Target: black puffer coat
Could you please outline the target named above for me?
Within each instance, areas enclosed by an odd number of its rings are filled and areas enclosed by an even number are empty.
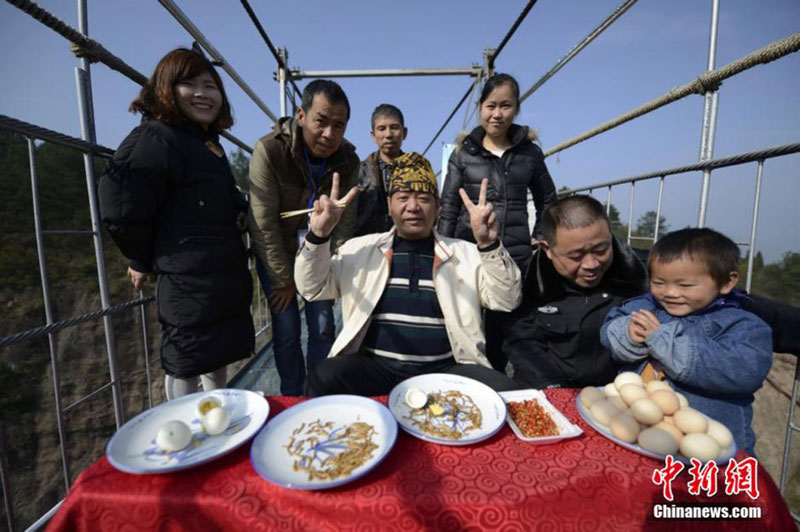
[[[121,144],[100,179],[98,192],[102,219],[123,254],[131,260],[131,268],[141,272],[156,272],[158,279],[156,291],[160,321],[162,325],[161,360],[166,373],[180,379],[207,373],[250,355],[254,345],[254,329],[249,309],[252,295],[252,280],[247,268],[246,252],[237,225],[237,217],[247,209],[237,189],[227,160],[215,136],[190,123],[174,127],[153,119],[145,118]]]
[[[624,243],[613,237],[613,260],[599,285],[590,289],[581,289],[566,281],[556,270],[544,251],[538,250],[524,279],[522,304],[503,321],[503,352],[514,367],[515,379],[532,388],[561,387],[580,387],[605,384],[613,380],[619,369],[611,357],[610,353],[600,342],[600,329],[608,311],[630,298],[647,292],[647,271],[635,253]]]
[[[537,214],[537,223],[532,234],[538,235],[538,220],[545,207],[556,200],[556,190],[546,167],[541,149],[534,143],[535,133],[527,127],[512,125],[508,133],[513,145],[500,158],[483,148],[484,129],[479,126],[463,139],[450,157],[442,197],[443,202],[437,229],[443,235],[474,241],[468,215],[458,191],[463,186],[473,202],[477,203],[482,179],[489,178],[487,200],[493,203],[499,222],[500,239],[524,274],[532,254],[531,241],[532,235],[528,225],[527,190],[531,190]]]

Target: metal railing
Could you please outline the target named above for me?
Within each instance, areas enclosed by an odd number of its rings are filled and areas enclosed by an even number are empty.
[[[109,158],[114,151],[96,144],[91,89],[90,62],[99,61],[139,84],[146,82],[146,77],[87,36],[86,0],[77,0],[80,26],[77,31],[28,0],[6,0],[72,42],[82,65],[75,70],[81,120],[82,139],[78,139],[0,115],[0,129],[16,132],[28,138],[28,144],[37,250],[46,318],[46,325],[0,339],[0,347],[47,334],[49,339],[63,471],[67,490],[70,485],[69,462],[65,452],[64,423],[63,414],[92,397],[111,389],[117,428],[123,422],[118,376],[115,369],[114,336],[108,316],[135,307],[140,308],[148,390],[148,403],[152,405],[150,390],[150,363],[144,307],[154,299],[140,294],[139,298],[113,307],[108,300],[103,245],[96,205],[93,157]],[[49,296],[45,252],[41,237],[49,231],[41,227],[34,141],[38,139],[74,148],[83,153],[92,224],[92,231],[70,231],[93,236],[102,304],[101,310],[54,322]],[[635,238],[631,233],[636,182],[659,178],[658,204],[654,239],[658,236],[664,181],[666,176],[694,171],[703,171],[705,176],[700,203],[700,224],[704,223],[704,211],[708,198],[708,184],[713,169],[753,162],[758,163],[750,237],[746,245],[754,249],[764,161],[770,158],[800,152],[800,143],[719,159],[712,159],[716,110],[717,83],[713,82],[719,2],[712,0],[712,19],[707,73],[696,80],[700,85],[688,93],[702,93],[707,101],[703,122],[701,162],[566,191],[570,193],[608,189],[606,204],[610,208],[612,186],[630,184],[628,242]],[[61,404],[54,332],[83,322],[104,319],[111,381],[65,407]],[[429,144],[428,150],[467,99],[493,71],[496,59],[536,2],[530,0],[496,49],[486,49],[482,66],[448,69],[403,69],[372,71],[340,70],[312,71],[290,70],[287,65],[288,51],[275,48],[246,0],[240,1],[276,60],[281,115],[286,115],[287,81],[295,91],[290,96],[300,94],[295,79],[326,76],[467,75],[476,78]],[[160,4],[178,21],[272,121],[278,119],[172,0],[159,0]],[[526,92],[521,99],[526,99],[631,7],[636,0],[627,0],[604,20]],[[9,529],[15,530],[5,450],[0,438],[0,471]],[[257,299],[252,308],[258,322],[257,337],[269,329],[267,306],[256,278]],[[548,150],[548,155],[567,148],[611,128],[604,125]],[[253,152],[249,146],[226,131],[223,136],[243,150]],[[58,503],[31,527],[38,528],[58,509]],[[638,117],[652,110],[636,109],[619,123]],[[753,256],[750,252],[747,282],[749,290]],[[800,378],[799,366],[795,384],[795,396]],[[782,474],[781,492],[785,487]],[[792,53],[796,48],[781,53]]]

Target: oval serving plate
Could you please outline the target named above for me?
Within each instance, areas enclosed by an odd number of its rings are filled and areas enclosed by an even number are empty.
[[[107,458],[114,467],[125,472],[137,474],[158,474],[182,470],[206,463],[230,452],[247,442],[262,427],[269,413],[269,404],[262,395],[251,391],[238,389],[219,389],[208,392],[199,392],[168,401],[141,413],[124,424],[112,437],[106,447]],[[231,416],[231,424],[222,434],[211,436],[205,433],[197,413],[198,402],[205,397],[212,397],[218,400]],[[187,447],[178,451],[164,451],[155,444],[155,437],[160,427],[172,420],[184,421],[192,430],[192,439]]]
[[[270,482],[289,488],[312,490],[331,488],[350,482],[364,475],[375,467],[386,457],[396,441],[397,424],[393,416],[383,404],[369,398],[352,395],[331,395],[308,400],[290,407],[273,418],[256,437],[251,448],[251,461],[257,473]]]
[[[439,373],[432,373],[409,378],[395,386],[389,394],[388,402],[389,408],[403,430],[425,441],[447,445],[468,445],[482,441],[492,436],[502,428],[507,413],[505,403],[498,393],[483,383],[463,376]],[[427,412],[428,406],[421,409],[412,409],[405,401],[406,392],[412,388],[416,388],[427,394],[457,392],[453,400],[443,405],[443,413],[436,415]],[[480,426],[475,428],[473,422],[475,409],[480,411]],[[460,437],[450,438],[439,435],[444,432],[457,433]]]
[[[605,429],[593,419],[580,400],[580,396],[576,396],[575,401],[576,408],[583,419],[594,429],[603,436],[619,445],[639,454],[663,461],[667,455],[651,451],[637,444],[625,441],[616,437]],[[735,456],[738,450],[734,441],[730,447],[723,452],[721,456],[713,461],[718,465],[726,465],[729,459]],[[690,459],[681,454],[675,453],[673,458],[687,465],[690,465]],[[598,389],[602,392],[604,388],[600,387]]]

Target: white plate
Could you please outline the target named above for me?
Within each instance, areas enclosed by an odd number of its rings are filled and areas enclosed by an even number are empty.
[[[579,394],[575,400],[576,408],[583,419],[599,433],[603,436],[620,445],[634,452],[663,461],[666,457],[666,455],[648,450],[637,444],[625,441],[616,437],[605,428],[596,422],[585,408],[580,400]],[[729,459],[735,456],[737,452],[737,447],[735,442],[714,462],[718,465],[727,465]],[[678,453],[674,453],[673,458],[680,461],[685,464],[690,465],[690,459]],[[600,387],[598,389],[602,392],[604,388]]]
[[[245,443],[259,430],[266,420],[269,412],[269,405],[262,395],[247,390],[233,389],[220,389],[190,394],[161,404],[141,413],[127,422],[113,435],[106,448],[106,453],[110,463],[121,471],[138,474],[155,474],[172,472],[203,464],[228,453]],[[209,436],[204,432],[196,411],[197,404],[204,396],[212,396],[220,400],[231,416],[231,425],[221,435]],[[183,421],[191,428],[193,435],[190,445],[179,451],[168,452],[160,449],[154,441],[160,427],[172,420]]]
[[[522,440],[535,444],[548,444],[575,437],[581,435],[583,432],[578,426],[572,423],[555,407],[548,400],[544,392],[534,389],[528,389],[524,390],[520,390],[500,392],[500,395],[507,404],[511,402],[519,402],[527,400],[536,400],[541,407],[549,414],[555,423],[559,431],[559,435],[536,437],[531,437],[525,436],[513,420],[509,411],[507,418],[507,422],[515,434]]]
[[[305,401],[289,408],[273,418],[256,437],[251,448],[251,461],[256,472],[268,481],[285,487],[309,490],[331,488],[354,480],[362,476],[379,464],[392,448],[397,438],[397,424],[388,409],[380,403],[369,398],[351,395],[331,395]],[[318,420],[322,422],[332,422],[333,431],[341,434],[343,429],[356,422],[364,422],[375,428],[370,440],[377,446],[367,460],[348,475],[331,480],[310,479],[307,471],[294,469],[297,458],[290,455],[287,448],[291,441],[308,435],[305,431],[309,424]],[[305,449],[307,453],[334,455],[344,450],[342,439],[330,438]],[[305,430],[296,435],[295,431],[302,426]]]
[[[452,374],[434,373],[409,378],[395,386],[389,394],[388,402],[389,408],[399,424],[407,432],[421,439],[431,442],[448,445],[468,445],[487,439],[501,429],[506,417],[506,406],[499,394],[488,386],[473,379]],[[480,428],[467,431],[461,439],[452,439],[440,437],[422,432],[413,422],[412,410],[405,402],[405,394],[411,388],[416,388],[427,394],[452,390],[456,390],[470,397],[481,412],[482,423]],[[440,416],[443,422],[448,418]]]

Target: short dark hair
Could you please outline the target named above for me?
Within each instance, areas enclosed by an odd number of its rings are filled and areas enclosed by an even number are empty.
[[[375,122],[378,117],[385,117],[397,119],[404,128],[404,118],[402,113],[399,108],[391,104],[382,103],[375,108],[371,117],[371,126],[373,130],[375,126]]]
[[[508,74],[503,73],[499,73],[490,77],[486,82],[481,93],[479,104],[482,104],[489,96],[492,91],[503,85],[508,85],[511,87],[514,97],[517,110],[518,112],[520,108],[520,91],[519,86],[515,78]]]
[[[703,263],[709,274],[716,282],[718,286],[722,286],[729,282],[731,272],[738,271],[739,256],[739,247],[728,237],[716,231],[706,228],[686,228],[669,233],[658,240],[653,246],[650,252],[648,265],[651,269],[653,262],[669,263],[684,257]]]
[[[196,52],[185,48],[178,48],[168,53],[160,60],[151,76],[142,88],[138,96],[130,105],[129,111],[150,115],[161,121],[175,126],[185,120],[177,105],[175,97],[175,84],[183,80],[190,79],[204,72],[209,72],[216,84],[222,96],[222,100],[218,116],[211,125],[214,129],[221,130],[229,127],[233,124],[232,111],[220,77],[216,70],[208,59]]]
[[[602,219],[609,225],[609,232],[611,231],[610,224],[604,207],[597,199],[587,195],[574,195],[556,200],[545,209],[542,215],[540,227],[544,239],[551,246],[556,245],[556,228],[574,229],[587,227]]]
[[[314,97],[318,94],[323,94],[332,105],[344,104],[347,110],[347,121],[350,117],[350,105],[347,97],[340,85],[333,81],[324,79],[319,79],[311,82],[305,87],[302,94],[301,107],[307,114],[310,110]]]

